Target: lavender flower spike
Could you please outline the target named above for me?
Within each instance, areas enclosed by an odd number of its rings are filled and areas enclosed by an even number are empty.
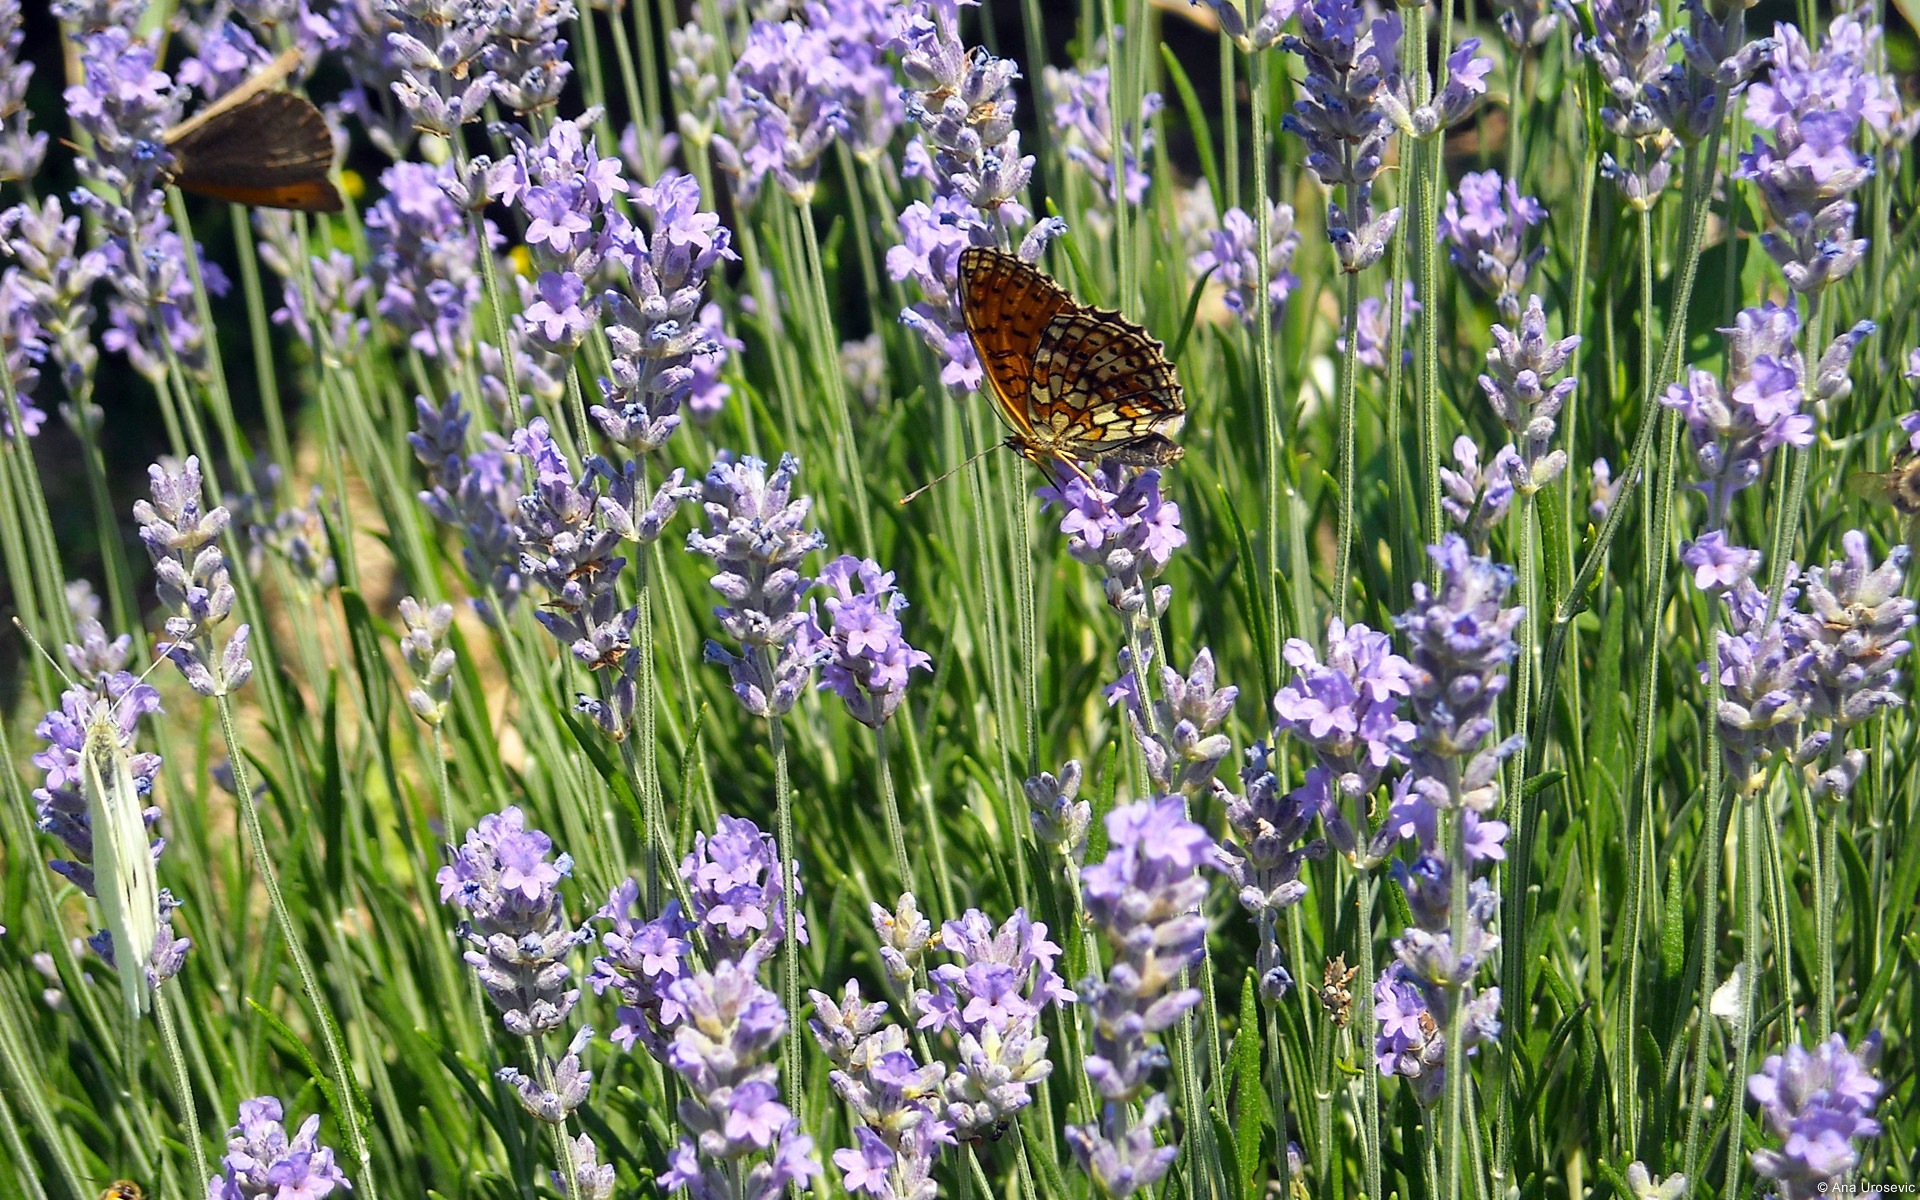
[[[1154,1129],[1170,1115],[1165,1096],[1151,1090],[1153,1074],[1168,1060],[1165,1049],[1150,1039],[1178,1021],[1200,998],[1196,989],[1174,989],[1180,972],[1197,964],[1203,955],[1206,920],[1198,911],[1208,888],[1198,871],[1215,866],[1216,847],[1205,831],[1184,817],[1180,797],[1132,803],[1107,815],[1109,851],[1103,862],[1082,870],[1082,889],[1088,914],[1117,957],[1105,978],[1090,978],[1078,988],[1093,1021],[1093,1046],[1084,1068],[1104,1102],[1097,1125],[1069,1126],[1065,1135],[1077,1161],[1105,1196],[1120,1200],[1161,1179],[1179,1153],[1176,1145],[1156,1146]],[[1145,1097],[1139,1121],[1130,1118],[1130,1104]]]
[[[1870,556],[1865,535],[1854,529],[1843,536],[1845,560],[1806,571],[1804,595],[1811,611],[1789,615],[1788,623],[1808,651],[1809,717],[1833,728],[1815,731],[1796,752],[1816,795],[1846,796],[1867,764],[1868,750],[1846,746],[1850,730],[1884,710],[1904,704],[1899,663],[1912,650],[1911,632],[1916,623],[1915,602],[1902,595],[1910,548],[1895,545],[1884,563],[1876,566]]]
[[[1048,929],[1019,909],[996,929],[982,912],[972,909],[942,927],[939,946],[959,960],[934,966],[928,973],[929,988],[917,990],[913,999],[920,1029],[954,1035],[958,1059],[949,1065],[944,1087],[947,1119],[960,1133],[974,1135],[999,1127],[1032,1101],[1028,1090],[1051,1073],[1047,1039],[1039,1032],[1045,1007],[1075,999],[1054,968],[1061,949],[1047,938]]]
[[[1482,745],[1494,730],[1494,703],[1507,686],[1506,668],[1519,650],[1513,634],[1525,610],[1500,607],[1515,578],[1511,568],[1469,554],[1465,541],[1451,533],[1429,552],[1442,573],[1437,592],[1415,581],[1413,607],[1395,621],[1410,643],[1411,703],[1417,729],[1409,751],[1416,792],[1440,808],[1467,808],[1484,814],[1497,804],[1497,764],[1520,748],[1519,734],[1487,749]]]
[[[1322,817],[1330,835],[1337,825],[1347,833],[1342,851],[1351,854],[1352,830],[1338,815],[1339,806],[1331,785],[1331,772],[1324,767],[1310,768],[1300,788],[1282,794],[1265,745],[1257,743],[1249,749],[1241,775],[1245,795],[1233,795],[1217,780],[1214,784],[1215,796],[1221,801],[1234,837],[1221,851],[1222,866],[1238,889],[1239,902],[1256,920],[1261,940],[1256,960],[1261,992],[1270,1001],[1279,1001],[1292,986],[1293,980],[1283,964],[1277,934],[1277,915],[1306,896],[1307,887],[1298,877],[1306,859],[1326,856],[1327,839],[1305,840],[1315,816]]]
[[[908,603],[893,586],[894,573],[881,571],[878,563],[844,554],[823,568],[819,582],[832,591],[826,601],[830,624],[825,647],[829,658],[823,667],[821,687],[831,689],[846,703],[849,713],[858,721],[876,729],[884,725],[901,703],[911,670],[931,670],[931,656],[907,643],[897,615]]]
[[[1393,652],[1390,637],[1363,624],[1347,626],[1336,617],[1328,622],[1325,663],[1310,644],[1299,638],[1288,640],[1282,654],[1295,673],[1294,680],[1274,696],[1275,732],[1290,734],[1312,751],[1342,798],[1357,799],[1372,794],[1388,764],[1402,760],[1416,730],[1399,712],[1412,687],[1413,671],[1406,659]],[[1336,812],[1327,825],[1342,853],[1355,852],[1350,828]]]
[[[136,501],[133,512],[140,525],[140,537],[156,567],[156,594],[169,614],[163,626],[169,639],[160,650],[177,665],[193,691],[208,698],[230,695],[247,681],[254,669],[245,652],[251,627],[241,623],[223,646],[216,641],[213,631],[231,615],[236,599],[224,554],[216,542],[231,518],[226,507],[204,510],[198,458],[189,456],[183,468],[176,473],[156,464],[149,468],[152,501]]]
[[[1880,1136],[1884,1128],[1872,1115],[1886,1086],[1870,1072],[1881,1052],[1882,1037],[1876,1030],[1851,1052],[1838,1032],[1810,1052],[1796,1045],[1766,1060],[1761,1071],[1748,1077],[1748,1093],[1759,1106],[1762,1123],[1783,1145],[1753,1151],[1750,1160],[1757,1175],[1773,1182],[1782,1200],[1816,1200],[1829,1194],[1859,1162],[1858,1142]]]
[[[788,1015],[775,995],[757,981],[762,948],[754,948],[741,960],[719,959],[711,972],[699,972],[670,986],[669,995],[688,1015],[675,1031],[666,1062],[685,1082],[688,1090],[676,1109],[685,1131],[658,1182],[666,1192],[687,1191],[694,1200],[770,1200],[794,1183],[804,1189],[821,1168],[813,1156],[813,1142],[781,1099],[773,1051],[788,1031]]]
[[[710,524],[707,534],[689,533],[687,549],[714,559],[719,570],[711,582],[727,603],[713,609],[724,630],[742,645],[737,654],[710,640],[706,647],[707,660],[727,665],[736,695],[751,714],[768,718],[789,712],[822,655],[822,636],[810,615],[800,607],[800,599],[814,582],[798,572],[806,554],[826,544],[820,533],[803,530],[812,504],[809,497],[792,498],[791,488],[800,460],[786,453],[770,476],[763,461],[750,456],[737,461],[723,453],[703,481],[704,506]]]
[[[857,981],[848,981],[839,1001],[819,991],[810,991],[816,1016],[808,1022],[816,1041],[834,1065],[830,1083],[861,1123],[855,1128],[856,1147],[839,1149],[832,1156],[847,1190],[895,1200],[934,1200],[938,1193],[930,1174],[942,1146],[954,1144],[954,1129],[945,1119],[941,1085],[947,1069],[938,1062],[920,1065],[909,1046],[906,1031],[896,1024],[884,1023],[886,1003],[864,1004]]]
[[[407,694],[408,705],[417,716],[430,726],[437,727],[443,723],[451,703],[455,652],[446,643],[453,621],[453,605],[444,602],[428,607],[411,596],[402,598],[399,607],[406,631],[401,641],[403,655],[417,683]]]
[[[549,862],[552,843],[545,833],[527,828],[521,809],[513,806],[483,817],[437,875],[442,900],[466,912],[457,932],[471,947],[464,955],[502,1016],[508,1032],[527,1038],[560,1027],[580,995],[565,986],[571,972],[565,961],[573,948],[591,938],[590,932],[568,927],[558,883],[573,870],[568,854]]]
[[[221,1172],[207,1180],[205,1200],[287,1200],[291,1197],[316,1200],[353,1187],[337,1164],[332,1149],[318,1143],[319,1116],[311,1113],[290,1138],[283,1123],[284,1111],[281,1102],[272,1096],[262,1096],[240,1102],[236,1124],[231,1127]]]
[[[1523,242],[1527,229],[1546,220],[1547,212],[1534,198],[1520,195],[1518,184],[1492,170],[1464,175],[1457,191],[1447,193],[1439,234],[1449,245],[1449,258],[1480,290],[1492,296],[1504,320],[1515,321],[1520,318],[1519,296],[1523,295],[1529,273],[1544,253],[1544,247],[1524,248]]]

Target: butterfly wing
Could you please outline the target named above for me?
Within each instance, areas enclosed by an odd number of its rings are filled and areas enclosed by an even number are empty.
[[[129,751],[122,745],[110,709],[102,708],[88,727],[82,747],[82,787],[87,803],[96,893],[113,940],[116,969],[130,1020],[145,1012],[151,999],[145,973],[158,933],[158,885],[139,792],[133,778]]]
[[[250,205],[320,212],[339,212],[345,204],[329,178],[333,157],[333,137],[320,112],[307,100],[290,92],[264,91],[202,122],[185,125],[166,144],[174,159],[173,182],[184,190]]]
[[[1115,311],[1085,308],[1056,315],[1043,331],[1034,355],[1031,407],[1039,437],[1059,453],[1078,459],[1107,458],[1133,465],[1160,465],[1177,459],[1182,451],[1172,440],[1186,419],[1183,391],[1159,341]]]
[[[1067,293],[1044,274],[1012,254],[988,248],[971,247],[961,252],[959,270],[962,316],[970,340],[981,363],[993,399],[1002,416],[1023,442],[1033,440],[1036,428],[1030,406],[1035,353],[1045,328],[1058,314],[1079,308]]]

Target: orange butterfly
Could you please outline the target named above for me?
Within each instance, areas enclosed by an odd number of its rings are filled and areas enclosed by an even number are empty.
[[[1012,432],[1006,443],[1045,471],[1055,462],[1086,479],[1082,462],[1104,459],[1131,465],[1158,466],[1176,461],[1184,451],[1171,440],[1185,422],[1183,391],[1159,341],[1117,312],[1080,304],[1050,278],[1013,254],[976,246],[962,252],[959,262],[961,309],[968,335],[982,365],[993,402]]]

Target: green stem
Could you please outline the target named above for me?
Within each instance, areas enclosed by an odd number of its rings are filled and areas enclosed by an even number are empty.
[[[792,798],[782,717],[775,713],[768,718],[770,746],[775,770],[776,833],[782,877],[783,938],[780,947],[782,998],[790,1022],[797,1021],[800,1010],[800,969],[798,935],[799,912]],[[790,1097],[803,1096],[800,1039],[791,1032],[782,1041],[783,1064],[785,1077],[784,1094]]]
[[[1336,565],[1333,583],[1333,611],[1343,620],[1347,617],[1354,521],[1356,465],[1356,382],[1358,362],[1357,314],[1359,303],[1359,275],[1352,272],[1346,274],[1345,299],[1343,318],[1345,336],[1340,368],[1338,415],[1339,503],[1336,537]]]
[[[874,750],[879,774],[883,813],[890,846],[893,854],[899,887],[905,891],[917,893],[917,886],[911,862],[908,856],[894,783],[887,750],[886,727],[884,723],[874,728]]]
[[[153,1011],[161,1034],[162,1043],[173,1077],[173,1081],[191,1156],[196,1180],[207,1180],[209,1176],[194,1094],[169,999],[170,992],[154,995]]]

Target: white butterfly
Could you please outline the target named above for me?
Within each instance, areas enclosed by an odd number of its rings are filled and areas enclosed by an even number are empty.
[[[124,743],[119,713],[146,675],[116,695],[80,688],[53,662],[69,687],[89,695],[80,760],[80,789],[87,807],[96,895],[112,940],[114,957],[128,1016],[133,1021],[152,1007],[147,971],[160,929],[159,888],[152,849],[144,816],[145,804],[132,770],[132,749]],[[55,661],[17,619],[15,623],[42,654]]]

